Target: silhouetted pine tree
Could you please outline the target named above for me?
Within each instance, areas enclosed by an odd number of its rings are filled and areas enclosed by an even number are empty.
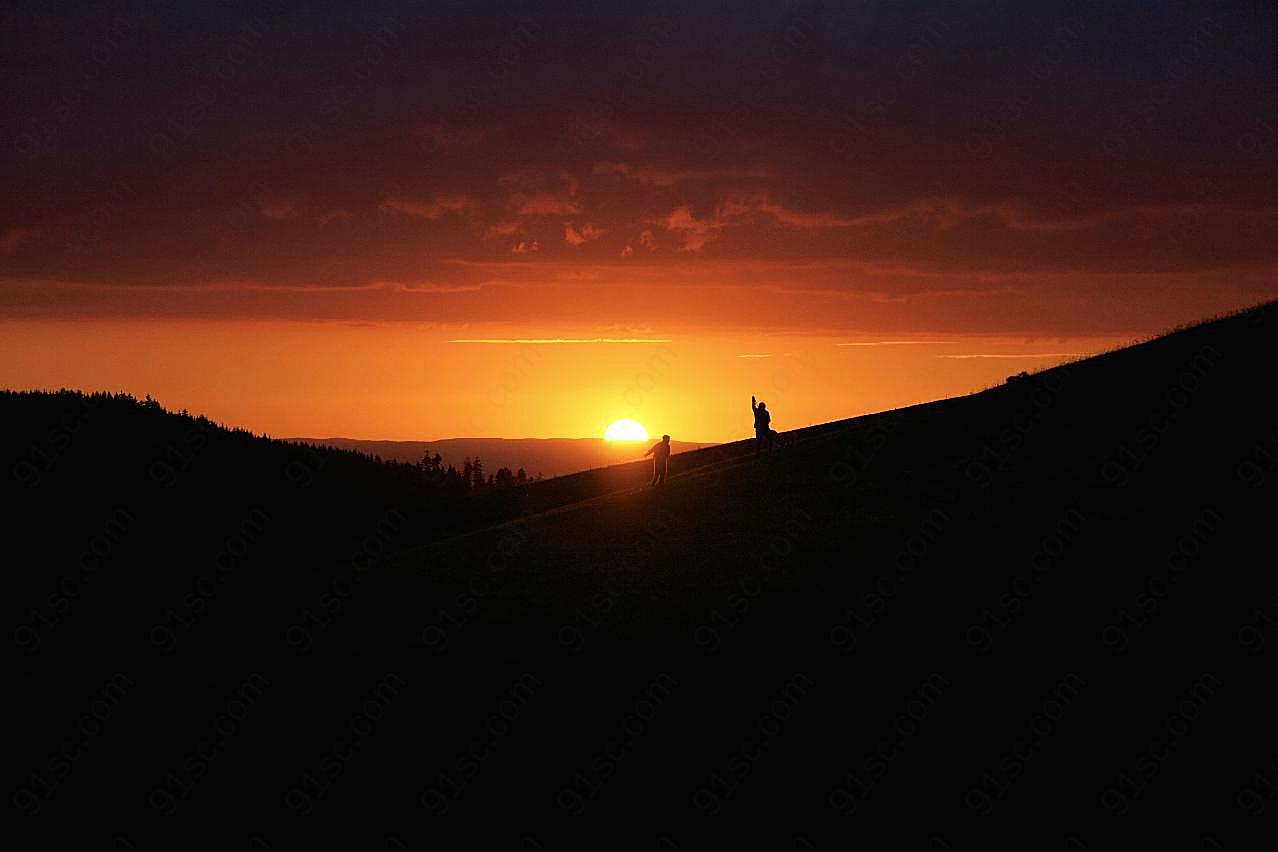
[[[449,465],[444,475],[444,485],[446,495],[451,498],[456,498],[466,493],[467,486],[462,474],[454,466]]]
[[[433,455],[427,450],[422,460],[418,464],[419,469],[423,470],[427,474],[435,474],[442,473],[442,457],[437,453]]]

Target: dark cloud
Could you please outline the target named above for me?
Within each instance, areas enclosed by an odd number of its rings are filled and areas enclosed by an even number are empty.
[[[101,287],[219,288],[199,311],[249,317],[278,310],[274,287],[298,288],[297,312],[394,316],[426,303],[375,288],[388,281],[448,296],[426,308],[469,320],[493,310],[492,289],[545,290],[542,313],[608,312],[609,298],[581,299],[552,289],[571,269],[600,288],[633,277],[638,260],[662,270],[648,285],[729,281],[735,286],[902,296],[899,321],[930,316],[911,294],[923,287],[968,293],[973,276],[1042,275],[1016,284],[1050,304],[1073,275],[1084,276],[1174,274],[1205,289],[1201,298],[1169,286],[1169,315],[1196,309],[1217,292],[1243,301],[1273,294],[1278,237],[1273,194],[1278,129],[1278,11],[1267,3],[994,2],[971,0],[910,4],[868,1],[722,6],[640,3],[107,4],[77,8],[12,3],[3,14],[6,206],[0,228],[4,304],[34,314],[105,310]],[[780,305],[776,322],[806,328],[822,311],[794,300]],[[817,263],[902,271],[869,283],[863,274],[812,274]],[[1012,312],[982,311],[992,322],[1044,322],[1030,300]],[[139,292],[158,310],[191,311],[191,301]],[[1095,288],[1096,317],[1113,312],[1112,291]],[[706,299],[705,323],[721,316]]]

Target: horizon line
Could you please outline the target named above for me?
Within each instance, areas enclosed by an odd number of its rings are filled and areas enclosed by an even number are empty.
[[[479,440],[510,441],[597,441],[611,444],[620,443],[642,443],[654,438],[640,439],[608,439],[601,436],[587,436],[571,437],[561,436],[543,437],[521,436],[459,436],[432,439],[410,438],[403,439],[391,438],[358,438],[343,436],[312,437],[308,436],[288,436],[274,438],[283,441],[328,441],[335,440],[369,442],[406,443],[419,443],[430,444],[448,441]],[[672,437],[672,442],[692,444],[715,445],[746,439],[736,438],[728,440],[714,441],[678,438]],[[660,440],[660,434],[655,439]]]

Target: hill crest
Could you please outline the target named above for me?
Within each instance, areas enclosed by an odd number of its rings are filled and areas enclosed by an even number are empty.
[[[553,477],[641,459],[652,441],[620,442],[594,438],[455,438],[427,441],[368,440],[337,437],[319,438],[301,437],[284,440],[355,451],[385,460],[416,464],[428,452],[441,455],[443,466],[462,467],[465,458],[481,458],[489,471],[505,466],[513,471],[521,467],[531,476]],[[716,445],[712,443],[672,441],[673,453],[681,453]]]

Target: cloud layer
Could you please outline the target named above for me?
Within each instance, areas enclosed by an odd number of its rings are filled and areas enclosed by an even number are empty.
[[[748,6],[736,15],[629,4],[541,6],[525,15],[497,3],[426,17],[399,2],[304,14],[279,6],[53,12],[37,5],[5,12],[7,155],[0,163],[9,201],[0,224],[0,309],[13,316],[140,315],[448,320],[461,323],[533,315],[548,322],[612,324],[619,316],[720,327],[1026,330],[1147,328],[1278,295],[1278,157],[1278,14],[1267,4],[1034,3],[1009,16],[985,2],[919,5],[798,3],[783,14]]]

